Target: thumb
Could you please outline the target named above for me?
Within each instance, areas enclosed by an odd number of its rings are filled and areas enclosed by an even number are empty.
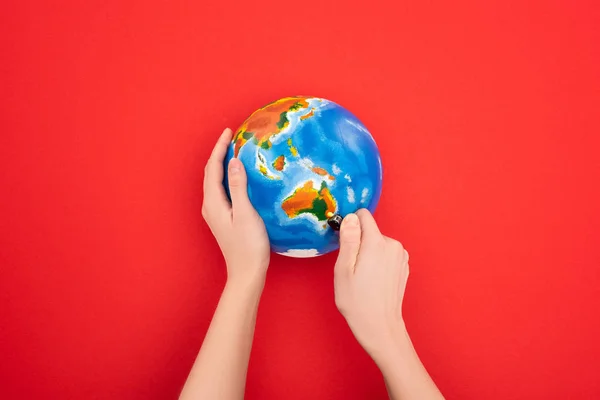
[[[335,277],[346,277],[353,274],[361,243],[361,227],[359,219],[356,214],[348,214],[343,220],[340,231],[340,249],[336,263],[334,273]]]
[[[253,210],[253,208],[248,197],[247,188],[247,176],[242,162],[236,158],[230,160],[228,168],[228,174],[229,188],[232,204],[233,213],[235,219],[236,212],[240,215],[246,214],[249,210]]]

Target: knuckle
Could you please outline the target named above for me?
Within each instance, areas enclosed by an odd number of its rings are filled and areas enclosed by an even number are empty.
[[[385,251],[388,244],[388,243],[384,237],[380,237],[375,243],[378,250],[379,251],[381,252]]]
[[[360,232],[354,233],[356,232],[349,232],[345,232],[340,234],[340,244],[346,247],[351,247],[353,248],[359,246],[361,241]]]
[[[344,314],[346,309],[345,305],[340,296],[336,295],[335,298],[335,303],[336,307],[340,312],[340,313]]]
[[[229,186],[235,188],[237,188],[241,186],[241,183],[239,178],[230,176],[229,181]]]
[[[335,267],[334,265],[334,278],[336,282],[336,283],[343,278],[343,269],[344,267],[343,260],[338,260],[336,263]]]
[[[336,278],[339,276],[341,276],[341,266],[342,258],[341,254],[338,254],[338,257],[334,265],[334,277]]]
[[[388,243],[393,250],[398,253],[403,254],[404,250],[403,245],[398,241],[387,237]]]

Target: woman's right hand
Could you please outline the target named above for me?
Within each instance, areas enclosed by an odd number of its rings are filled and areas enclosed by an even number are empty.
[[[346,215],[342,223],[340,237],[340,250],[335,267],[334,281],[336,305],[346,320],[355,337],[379,367],[383,375],[391,399],[404,399],[435,400],[444,399],[421,362],[411,342],[402,317],[402,303],[409,274],[408,253],[399,242],[381,234],[373,217],[368,210],[360,210],[355,214]]]
[[[347,215],[343,220],[340,233],[340,251],[335,267],[334,287],[336,304],[358,341],[376,362],[399,337],[407,336],[402,315],[402,303],[408,276],[409,276],[408,253],[399,242],[381,234],[373,217],[368,210],[363,209],[354,214]]]

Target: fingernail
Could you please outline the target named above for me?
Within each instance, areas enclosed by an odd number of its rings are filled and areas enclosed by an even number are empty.
[[[343,223],[349,226],[357,226],[359,222],[359,220],[356,214],[349,214],[344,217]]]
[[[229,171],[231,174],[235,174],[239,173],[240,169],[240,164],[239,166],[240,161],[238,159],[232,158],[229,165]]]

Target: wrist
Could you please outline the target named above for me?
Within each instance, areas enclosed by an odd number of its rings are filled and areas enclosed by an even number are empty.
[[[412,343],[403,321],[392,325],[391,325],[387,331],[383,339],[381,340],[368,352],[374,361],[381,367],[401,357],[412,349]]]
[[[249,275],[232,276],[228,276],[225,287],[225,291],[235,293],[247,299],[260,298],[261,295],[264,288],[266,276],[262,274],[253,276]]]

